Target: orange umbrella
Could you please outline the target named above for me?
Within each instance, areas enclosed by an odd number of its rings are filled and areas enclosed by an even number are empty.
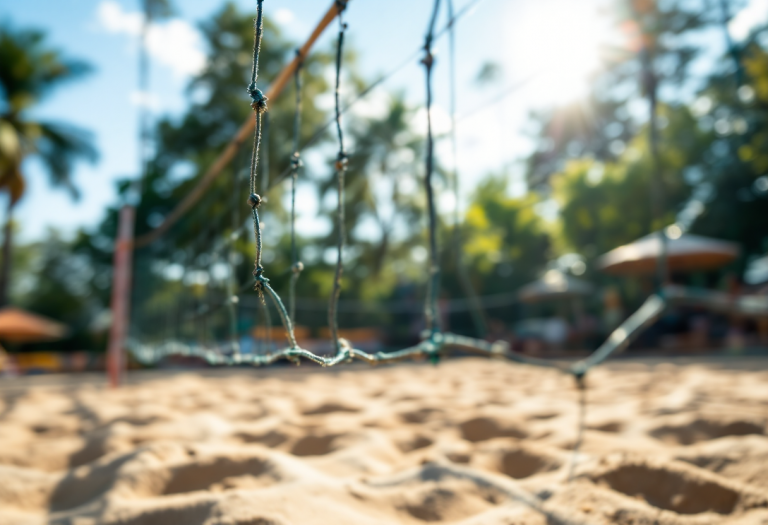
[[[732,261],[739,256],[739,248],[737,244],[716,239],[690,234],[683,234],[667,240],[667,261],[669,269],[673,271],[689,271],[715,269]],[[598,259],[598,266],[607,273],[631,275],[642,274],[650,274],[656,271],[656,265],[661,249],[661,244],[658,233],[652,233],[632,243],[617,248],[605,254]]]
[[[12,342],[28,342],[49,341],[63,338],[66,334],[67,330],[66,326],[48,319],[25,311],[17,308],[7,307],[0,310],[0,339]]]

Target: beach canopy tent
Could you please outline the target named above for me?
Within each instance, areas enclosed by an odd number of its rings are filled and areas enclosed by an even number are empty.
[[[739,246],[734,243],[692,234],[682,234],[674,238],[668,237],[667,242],[667,263],[670,271],[686,271],[709,270],[721,267],[737,258],[739,254]],[[600,257],[597,263],[599,268],[608,273],[620,275],[628,275],[651,274],[657,270],[657,263],[661,250],[661,241],[658,233],[652,233],[632,243],[614,249]]]
[[[66,326],[44,317],[33,314],[17,308],[7,307],[0,310],[0,340],[8,342],[36,342],[51,341],[63,338],[67,332]]]
[[[531,303],[553,299],[559,299],[584,296],[593,292],[593,286],[585,281],[572,277],[559,270],[553,269],[548,271],[539,279],[522,287],[518,294],[521,301]]]

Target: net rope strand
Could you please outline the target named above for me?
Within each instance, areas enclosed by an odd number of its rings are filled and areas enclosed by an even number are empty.
[[[440,268],[437,239],[437,222],[434,193],[432,178],[434,167],[434,143],[433,139],[431,110],[432,106],[432,71],[434,63],[434,56],[432,52],[432,45],[434,37],[434,29],[440,5],[440,0],[435,0],[424,44],[424,56],[421,61],[425,69],[426,104],[427,126],[425,166],[424,182],[427,200],[429,253],[427,289],[425,307],[425,328],[431,338],[440,331],[440,321],[438,316],[437,299],[439,291]]]
[[[254,111],[255,124],[253,145],[250,168],[248,204],[251,206],[256,247],[256,251],[253,274],[256,280],[255,288],[263,298],[263,288],[266,283],[263,276],[262,257],[262,236],[258,210],[261,203],[261,198],[256,192],[258,155],[261,137],[261,118],[263,113],[267,111],[266,99],[262,92],[257,88],[258,66],[263,23],[263,0],[257,0],[257,17],[255,22],[252,72],[251,81],[247,89],[252,101],[251,106]]]
[[[263,0],[257,0],[257,15],[254,32],[253,63],[251,81],[247,89],[252,101],[251,106],[254,111],[256,122],[254,133],[254,140],[250,171],[250,178],[248,203],[251,207],[256,245],[256,251],[253,274],[255,282],[254,288],[262,299],[265,294],[274,302],[289,340],[291,348],[296,348],[297,346],[291,319],[282,301],[269,284],[269,280],[264,275],[264,269],[262,265],[262,235],[258,209],[262,201],[261,197],[256,193],[258,157],[261,135],[261,117],[267,110],[267,99],[257,87],[259,57],[263,30]]]
[[[261,162],[262,167],[261,171],[263,180],[262,184],[265,189],[269,189],[271,187],[270,180],[270,157],[269,153],[270,133],[270,119],[269,112],[265,112],[262,117],[262,134],[263,152]],[[262,197],[267,200],[266,196]]]
[[[456,271],[461,285],[470,305],[470,314],[474,323],[477,336],[484,339],[487,332],[487,324],[485,320],[485,313],[464,266],[463,256],[462,223],[460,215],[461,211],[460,205],[461,199],[458,162],[458,147],[456,109],[456,91],[455,20],[453,0],[447,0],[448,17],[449,57],[449,89],[451,124],[451,133],[450,137],[451,143],[453,166],[452,178],[455,204],[454,209],[453,240]]]
[[[337,226],[338,230],[337,243],[337,256],[332,291],[329,303],[328,316],[328,322],[336,355],[340,355],[342,348],[342,342],[339,337],[338,328],[338,303],[341,290],[341,282],[344,268],[343,263],[343,253],[345,241],[345,216],[344,187],[345,175],[348,164],[348,160],[344,145],[344,139],[341,121],[340,86],[344,36],[346,28],[342,15],[346,7],[346,0],[337,0],[336,2],[339,30],[336,53],[335,92],[335,118],[339,147],[335,164],[337,183]]]
[[[234,244],[235,239],[231,239],[227,244],[226,257],[228,272],[226,280],[230,338],[235,349],[239,351],[238,325],[239,309],[238,310],[239,298],[236,289],[237,285],[236,278],[236,248]],[[238,212],[239,208],[237,205],[238,186],[239,178],[236,172],[232,179],[234,191],[232,191],[231,216],[231,225],[232,231],[228,237],[232,238],[238,228]]]
[[[346,102],[341,110],[341,114],[344,115],[349,111],[359,102],[364,99],[377,88],[384,84],[385,82],[410,65],[423,51],[423,45],[421,45],[391,69],[377,78],[376,80],[369,84],[350,100]],[[435,33],[435,40],[440,37],[450,30],[451,25],[460,20],[465,16],[472,12],[475,7],[484,0],[471,0],[456,12],[455,16],[451,17],[448,23]],[[302,147],[306,148],[314,144],[323,137],[324,133],[335,123],[335,117],[320,125]],[[283,176],[287,176],[286,172]]]
[[[303,269],[303,263],[299,260],[296,239],[296,197],[298,173],[302,163],[299,150],[300,120],[302,105],[302,95],[301,72],[303,64],[300,50],[296,49],[296,54],[298,61],[294,74],[295,100],[293,151],[290,161],[291,175],[291,210],[290,214],[291,220],[290,224],[292,273],[289,284],[289,314],[291,319],[295,321],[296,285],[300,274]]]

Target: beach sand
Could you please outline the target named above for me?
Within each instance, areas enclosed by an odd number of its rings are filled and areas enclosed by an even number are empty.
[[[111,391],[92,376],[0,380],[0,524],[159,524],[225,525],[455,523],[465,525],[588,523],[597,524],[768,524],[768,361],[745,361],[741,364],[625,361],[596,370],[588,376],[586,426],[572,481],[568,478],[579,421],[579,393],[573,379],[553,371],[488,360],[454,359],[435,366],[424,363],[375,368],[356,366],[331,370],[311,366],[186,372],[132,372],[127,386]]]

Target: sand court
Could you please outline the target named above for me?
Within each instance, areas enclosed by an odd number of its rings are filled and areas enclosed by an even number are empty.
[[[768,524],[768,363],[759,360],[693,361],[622,361],[594,371],[588,378],[586,426],[572,481],[568,480],[578,428],[578,394],[572,379],[554,371],[478,359],[455,359],[433,366],[425,363],[373,368],[358,365],[331,371],[314,367],[133,373],[126,387],[108,391],[98,376],[54,376],[6,380],[0,384],[0,524],[224,524],[233,525],[450,523],[465,524]]]

